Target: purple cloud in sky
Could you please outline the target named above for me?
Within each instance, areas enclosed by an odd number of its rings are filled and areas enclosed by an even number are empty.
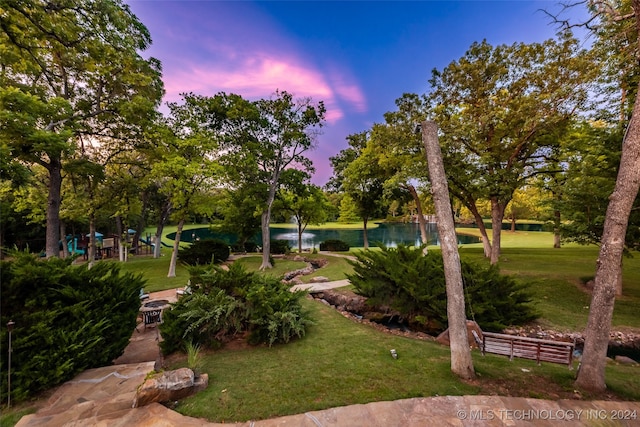
[[[125,0],[152,35],[153,45],[143,55],[161,59],[166,92],[165,101],[180,102],[180,93],[192,92],[209,97],[221,91],[238,94],[251,100],[270,97],[276,90],[287,91],[298,97],[311,97],[315,102],[324,101],[327,108],[326,123],[315,150],[309,153],[316,169],[314,183],[324,184],[332,174],[329,158],[347,146],[346,136],[367,130],[376,122],[382,122],[384,112],[396,110],[394,101],[406,92],[427,93],[430,72],[434,67],[440,69],[461,57],[472,43],[486,39],[493,44],[540,41],[553,37],[557,29],[549,25],[549,18],[539,11],[553,8],[555,3],[544,0],[496,1],[329,1],[244,1]]]

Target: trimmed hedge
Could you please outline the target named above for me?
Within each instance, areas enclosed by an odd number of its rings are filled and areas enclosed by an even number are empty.
[[[72,266],[72,259],[56,259],[44,260],[26,253],[15,253],[12,260],[2,262],[0,266],[0,311],[2,324],[6,325],[9,320],[13,320],[15,325],[12,335],[12,399],[22,400],[67,381],[86,369],[110,365],[114,359],[122,354],[135,327],[140,305],[139,293],[145,282],[142,276],[129,273],[121,274],[119,264],[110,262],[98,262],[89,270],[86,265]],[[0,379],[1,398],[6,399],[7,376],[3,375]],[[0,331],[0,341],[8,343],[8,331],[3,327]],[[6,358],[2,357],[0,361],[0,371],[7,373]]]
[[[320,251],[324,251],[345,252],[350,250],[350,245],[342,240],[336,239],[329,239],[320,243]]]
[[[230,252],[229,244],[222,240],[214,239],[206,239],[193,242],[190,246],[179,250],[178,255],[178,259],[185,264],[193,266],[198,265],[207,265],[213,262],[216,263],[221,263],[225,261],[229,258]]]
[[[270,254],[289,254],[291,249],[287,240],[271,240],[270,243]]]

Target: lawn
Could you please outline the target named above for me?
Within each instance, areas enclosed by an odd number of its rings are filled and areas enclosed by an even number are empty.
[[[449,372],[449,349],[430,342],[390,335],[344,317],[329,307],[310,300],[303,300],[305,307],[311,312],[315,322],[304,338],[285,345],[250,347],[237,343],[215,352],[205,352],[204,369],[210,376],[210,385],[206,390],[179,403],[177,409],[187,415],[206,418],[211,421],[246,421],[357,403],[422,396],[476,394],[496,394],[555,399],[572,397],[575,372],[563,366],[545,363],[540,366],[526,360],[510,360],[500,356],[473,354],[478,379],[471,382],[460,381]],[[590,297],[581,284],[594,274],[598,248],[571,245],[553,250],[551,233],[503,232],[503,252],[499,263],[502,273],[511,274],[530,283],[535,305],[542,315],[541,324],[553,329],[579,331],[586,325]],[[147,256],[132,256],[122,269],[142,274],[148,280],[144,290],[150,292],[184,286],[188,279],[188,269],[178,264],[176,278],[167,278],[171,249],[163,248],[163,256],[157,260]],[[614,327],[640,328],[637,309],[640,305],[640,256],[624,259],[624,295],[617,300],[613,321]],[[607,386],[618,398],[640,400],[640,378],[637,367],[610,365],[607,369]],[[322,254],[304,254],[310,257],[328,257],[330,264],[314,273],[337,281],[352,269],[345,258]],[[480,244],[462,246],[461,258],[486,265]],[[276,259],[276,269],[265,274],[277,274],[302,267],[304,263]],[[248,269],[258,269],[261,259],[259,254],[239,259]],[[186,356],[178,354],[170,357],[174,367],[186,365]],[[10,418],[13,411],[2,416],[2,425],[14,425]],[[388,352],[394,347],[400,357],[395,361]],[[607,395],[583,397],[611,398]]]

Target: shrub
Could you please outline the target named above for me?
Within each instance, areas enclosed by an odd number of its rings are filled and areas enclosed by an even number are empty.
[[[21,400],[68,380],[78,373],[89,368],[108,365],[123,352],[128,343],[135,325],[140,305],[139,290],[145,285],[141,276],[128,273],[121,274],[118,263],[97,263],[89,270],[86,265],[71,266],[72,259],[63,260],[55,258],[44,260],[25,253],[15,253],[12,261],[4,261],[0,267],[1,280],[0,311],[2,324],[6,324],[10,319],[16,323],[12,336],[12,399]],[[0,371],[7,372],[6,358],[0,358]],[[6,328],[1,329],[0,340],[6,343],[8,339]],[[2,376],[0,389],[4,395],[7,388]]]
[[[311,322],[307,314],[303,311],[299,300],[305,292],[292,292],[276,278],[261,276],[255,273],[248,272],[239,264],[234,263],[226,270],[216,266],[190,268],[192,294],[183,297],[172,306],[172,310],[166,311],[160,328],[164,341],[160,344],[165,355],[178,350],[188,343],[199,344],[212,348],[217,348],[239,334],[248,333],[251,344],[266,343],[270,345],[289,342],[292,338],[304,336],[306,328]]]
[[[290,253],[291,248],[287,240],[271,240],[270,243],[270,254],[286,254]]]
[[[327,251],[342,252],[350,250],[350,245],[342,240],[334,239],[329,239],[320,243],[320,251]]]
[[[241,242],[237,242],[232,245],[232,249],[234,252],[238,252],[240,253],[244,252],[249,253],[257,252],[258,245],[255,242],[251,241],[247,241],[243,243]]]
[[[221,263],[227,260],[230,254],[230,249],[228,244],[222,240],[212,239],[207,239],[198,241],[192,243],[189,247],[179,250],[178,254],[178,258],[182,262],[189,265],[207,265],[213,262],[217,263]]]
[[[348,276],[357,293],[368,298],[368,304],[379,306],[388,306],[404,315],[412,326],[433,333],[440,332],[445,329],[447,324],[446,305],[446,289],[443,264],[441,254],[432,252],[423,257],[422,248],[411,248],[401,245],[396,248],[387,248],[380,245],[381,251],[367,251],[356,254],[357,261],[350,262],[354,267],[354,273]],[[511,277],[499,274],[497,267],[482,268],[463,261],[462,268],[467,317],[475,319],[482,328],[489,331],[501,330],[510,325],[524,324],[535,319],[537,315],[529,305],[531,298],[524,285],[518,283]]]

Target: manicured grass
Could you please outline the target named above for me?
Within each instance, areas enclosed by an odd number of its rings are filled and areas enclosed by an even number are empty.
[[[205,418],[213,422],[244,422],[353,404],[427,396],[501,393],[515,396],[554,399],[560,398],[557,393],[572,394],[576,370],[569,370],[566,366],[544,363],[539,366],[533,361],[517,359],[511,362],[507,357],[492,355],[482,356],[477,350],[472,353],[479,380],[472,382],[461,381],[451,373],[449,348],[431,342],[409,339],[380,332],[369,326],[357,323],[344,317],[331,308],[317,302],[306,300],[304,304],[311,312],[316,324],[310,328],[304,338],[285,345],[235,348],[206,353],[204,369],[209,375],[209,388],[180,402],[176,410],[186,415]],[[638,368],[623,366],[609,366],[607,370],[608,387],[628,399],[640,399],[640,376],[633,374]],[[395,361],[388,351],[394,348],[400,357]],[[175,366],[185,366],[186,362],[180,361]]]
[[[178,262],[176,269],[176,277],[170,278],[167,277],[171,255],[171,250],[167,248],[162,248],[162,257],[155,259],[149,255],[131,256],[127,262],[118,264],[121,266],[122,271],[127,271],[136,274],[140,273],[146,278],[147,282],[144,288],[146,293],[151,292],[182,287],[186,285],[189,278],[189,274],[187,268]],[[119,262],[114,259],[107,262]]]
[[[505,247],[502,251],[499,266],[502,273],[509,274],[530,283],[530,288],[534,296],[535,305],[542,315],[541,323],[545,326],[561,330],[582,331],[586,325],[591,296],[584,286],[586,279],[594,277],[599,248],[595,246],[584,246],[572,245],[561,249],[545,248],[537,248]],[[640,254],[632,258],[624,258],[623,263],[623,296],[616,299],[613,321],[614,327],[631,327],[640,328],[640,319],[637,315],[637,309],[640,303]],[[461,258],[480,263],[489,264],[479,248],[465,248],[460,250]]]
[[[288,272],[304,268],[307,266],[305,262],[278,258],[274,259],[275,264],[273,268],[265,271],[258,271],[262,263],[262,255],[253,255],[251,256],[241,257],[236,262],[240,263],[248,270],[253,271],[257,271],[261,274],[278,277]]]
[[[316,324],[310,328],[305,338],[283,345],[217,351],[206,355],[204,371],[209,373],[209,388],[181,402],[176,410],[184,414],[219,422],[247,421],[359,403],[424,396],[474,394],[477,388],[457,380],[451,372],[448,348],[431,343],[384,334],[368,326],[355,323],[325,305],[307,299],[303,304],[311,312]],[[392,359],[389,351],[393,348],[397,350],[399,359]]]

